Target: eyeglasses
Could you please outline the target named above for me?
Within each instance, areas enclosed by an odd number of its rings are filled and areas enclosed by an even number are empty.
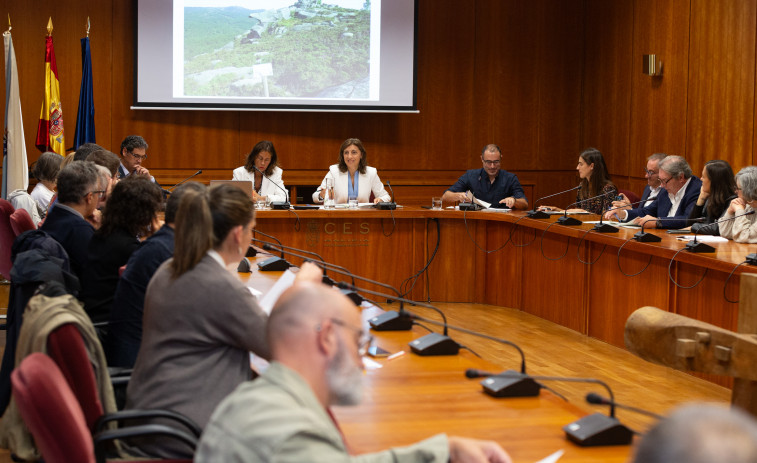
[[[492,161],[488,160],[482,160],[485,165],[489,166],[493,166],[500,165],[501,161],[502,160],[496,160]]]
[[[660,171],[650,170],[649,170],[645,168],[644,169],[645,174],[649,175],[650,177],[658,173]]]
[[[102,197],[106,191],[107,190],[94,190],[89,193],[95,194],[99,194],[100,197]]]
[[[673,179],[673,177],[667,179],[662,177],[663,176],[658,176],[659,179],[662,185],[665,186],[669,181]]]
[[[356,339],[358,347],[358,353],[361,357],[366,355],[368,348],[373,341],[374,337],[360,328],[352,326],[341,320],[336,318],[330,318],[331,321],[336,325],[340,326],[349,330],[356,334]],[[317,328],[320,329],[320,326]]]
[[[131,151],[127,151],[128,154],[132,156],[135,160],[142,161],[146,160],[147,159],[147,155],[141,155],[135,154]]]

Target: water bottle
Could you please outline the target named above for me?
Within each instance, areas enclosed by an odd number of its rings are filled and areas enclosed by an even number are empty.
[[[324,191],[324,209],[335,209],[335,202],[334,183],[333,179],[327,177],[326,182],[326,187]]]

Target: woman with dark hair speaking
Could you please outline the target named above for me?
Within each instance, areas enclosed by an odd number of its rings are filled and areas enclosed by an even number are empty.
[[[374,196],[374,203],[391,201],[391,197],[385,189],[379,177],[376,169],[367,165],[367,158],[366,151],[361,141],[356,138],[349,138],[343,142],[340,148],[338,159],[338,164],[331,165],[319,188],[312,194],[313,201],[319,203],[323,202],[329,180],[332,183],[335,195],[335,204],[347,203],[351,199],[356,199],[360,203],[368,203],[372,192]]]
[[[145,298],[142,341],[127,391],[126,409],[169,409],[185,415],[204,428],[217,404],[240,384],[252,378],[249,352],[268,360],[270,353],[265,333],[267,317],[250,291],[239,278],[236,268],[248,249],[255,223],[252,200],[244,191],[231,185],[223,184],[209,189],[207,193],[192,191],[185,192],[176,215],[174,256],[161,265],[149,283]],[[149,456],[165,458],[191,458],[193,452],[182,444],[162,438],[141,440],[133,451]],[[296,278],[320,281],[321,272],[314,264],[302,266]]]
[[[618,193],[617,187],[611,180],[603,157],[600,151],[594,148],[588,148],[579,155],[578,163],[576,169],[580,179],[580,188],[576,196],[576,208],[570,208],[567,212],[587,212],[600,215],[612,202]],[[561,209],[549,206],[542,206],[540,210],[559,210]]]
[[[736,198],[736,183],[732,169],[728,162],[721,160],[711,160],[706,163],[703,169],[701,178],[702,184],[699,196],[690,214],[688,219],[705,218],[706,223],[695,223],[691,225],[691,230],[699,234],[719,235],[719,228],[716,222],[727,210],[731,201]]]
[[[233,174],[233,180],[248,180],[253,182],[253,199],[269,202],[285,202],[288,200],[283,180],[282,181],[283,170],[279,167],[277,154],[272,142],[265,140],[257,143],[247,157],[245,165],[234,169]]]

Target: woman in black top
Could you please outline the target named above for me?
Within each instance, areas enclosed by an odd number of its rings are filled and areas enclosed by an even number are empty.
[[[700,234],[719,235],[718,224],[712,223],[719,219],[726,211],[731,200],[736,198],[736,184],[731,166],[725,160],[711,160],[706,163],[703,169],[701,177],[702,185],[698,199],[690,214],[689,219],[702,218],[706,219],[706,223],[696,223],[691,226],[691,230]]]

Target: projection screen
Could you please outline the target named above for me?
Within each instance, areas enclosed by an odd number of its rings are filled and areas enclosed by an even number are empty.
[[[417,0],[137,0],[135,87],[133,109],[177,109],[386,112],[416,112],[416,54]]]

